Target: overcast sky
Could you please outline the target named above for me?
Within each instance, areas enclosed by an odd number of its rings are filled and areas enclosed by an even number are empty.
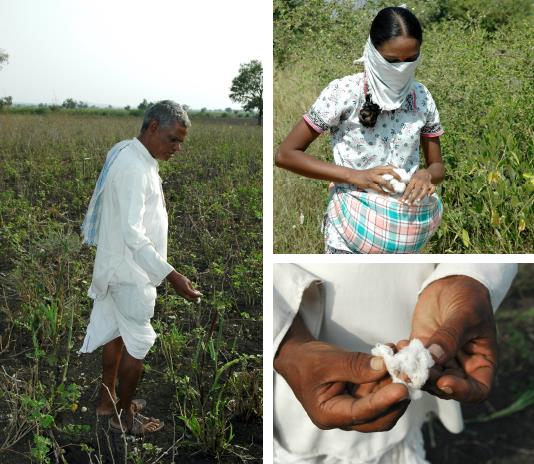
[[[272,27],[270,2],[263,0],[173,0],[46,0],[0,0],[0,48],[9,53],[9,61],[0,72],[0,97],[11,95],[15,103],[62,103],[67,97],[95,104],[136,107],[144,98],[150,101],[172,99],[196,109],[211,108],[240,107],[228,98],[231,81],[237,75],[240,64],[257,58],[263,61],[266,51],[271,50],[267,32]]]

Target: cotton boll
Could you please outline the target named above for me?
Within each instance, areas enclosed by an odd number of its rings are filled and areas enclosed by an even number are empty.
[[[400,194],[404,192],[406,188],[406,184],[398,181],[396,179],[392,179],[390,182],[390,183],[394,189],[395,193]]]
[[[394,168],[393,170],[398,174],[401,179],[400,182],[397,178],[390,174],[383,174],[382,177],[384,180],[388,181],[396,194],[401,194],[405,191],[406,187],[410,180],[412,174],[401,168]],[[383,190],[387,191],[386,189]]]
[[[400,182],[390,174],[384,174],[382,176],[384,180],[388,181],[394,190],[397,194],[403,193],[406,187],[405,183]],[[384,191],[388,191],[385,188]]]
[[[408,172],[402,168],[394,168],[394,171],[400,176],[401,180],[402,183],[407,184],[408,184],[413,174],[414,173]]]
[[[383,357],[387,369],[392,378],[394,383],[399,383],[407,385],[411,399],[417,399],[421,398],[422,394],[420,390],[428,378],[429,368],[434,365],[434,361],[429,351],[423,345],[419,339],[413,339],[408,345],[395,354],[389,346],[378,343],[370,352],[375,356],[379,356]],[[404,381],[400,376],[408,377],[408,382]]]

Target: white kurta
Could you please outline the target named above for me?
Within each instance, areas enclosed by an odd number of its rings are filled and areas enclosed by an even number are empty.
[[[87,294],[95,300],[85,338],[80,352],[89,353],[121,335],[129,355],[142,360],[155,342],[156,334],[151,324],[156,296],[156,287],[174,269],[167,261],[167,243],[168,221],[157,162],[139,140],[134,138],[118,155],[111,167],[102,192],[102,205],[97,247],[92,282]]]
[[[133,138],[130,144],[121,151],[110,169],[102,195],[102,213],[99,231],[99,239],[94,266],[92,282],[88,292],[89,296],[94,299],[104,299],[110,284],[125,284],[140,287],[150,284],[157,287],[174,268],[167,262],[167,245],[168,219],[159,174],[158,162],[153,158],[145,147],[137,138]]]
[[[317,338],[349,350],[370,353],[371,348],[378,342],[394,342],[409,337],[412,314],[419,293],[434,280],[451,275],[466,275],[478,280],[488,288],[494,310],[500,304],[516,272],[517,266],[513,264],[323,264],[304,264],[306,265],[278,264],[274,269],[274,353],[276,351],[298,311],[311,332]],[[304,463],[310,464],[389,463],[424,463],[420,428],[429,412],[435,412],[449,431],[457,433],[464,427],[458,402],[441,400],[424,392],[422,399],[412,402],[404,415],[391,431],[366,434],[353,431],[332,430],[322,431],[314,425],[284,379],[275,372],[274,385],[274,462],[279,464]]]

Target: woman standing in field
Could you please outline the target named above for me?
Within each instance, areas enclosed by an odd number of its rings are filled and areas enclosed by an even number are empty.
[[[443,133],[435,103],[426,87],[412,78],[421,58],[422,30],[419,21],[407,8],[390,7],[381,10],[373,20],[363,56],[364,72],[332,81],[282,143],[276,155],[276,165],[310,178],[332,181],[324,227],[325,253],[412,253],[420,251],[438,227],[442,214],[441,202],[434,189],[444,178],[439,138]],[[322,161],[304,152],[322,132],[331,131],[334,164]],[[422,144],[426,167],[419,170],[419,148]]]

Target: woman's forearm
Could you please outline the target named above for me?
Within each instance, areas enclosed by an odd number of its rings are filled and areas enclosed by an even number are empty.
[[[350,183],[357,171],[346,167],[340,166],[320,160],[300,150],[294,149],[284,149],[283,144],[276,155],[275,160],[276,166],[286,169],[309,178],[330,181],[338,183]]]

